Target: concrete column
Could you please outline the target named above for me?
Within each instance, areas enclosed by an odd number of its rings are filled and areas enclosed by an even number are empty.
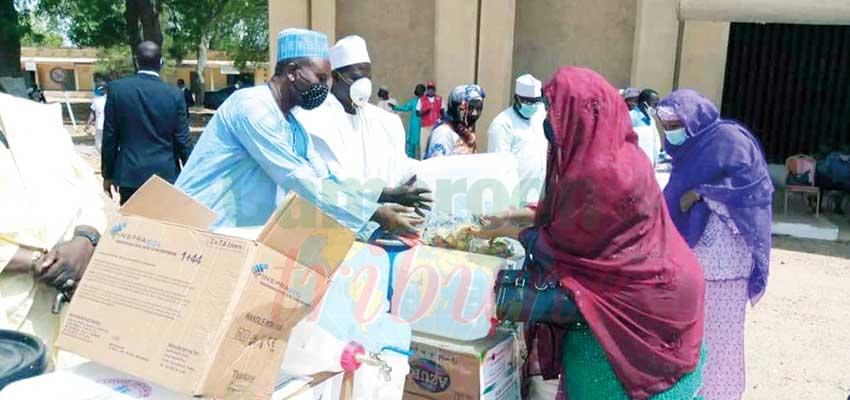
[[[661,96],[668,94],[673,88],[675,71],[676,51],[678,35],[678,0],[638,0],[631,74],[631,86],[641,88],[651,88],[657,90]]]
[[[311,0],[310,11],[310,29],[322,32],[326,34],[328,38],[329,44],[331,46],[335,43],[336,19],[336,0]]]
[[[475,82],[477,49],[478,1],[472,0],[435,0],[435,78],[439,94],[445,98],[456,85]]]
[[[700,91],[719,106],[722,101],[730,24],[726,22],[687,21],[684,28],[680,63],[678,87],[694,89]]]
[[[484,112],[477,124],[478,143],[478,152],[486,152],[488,139],[487,130],[494,117],[511,103],[514,78],[512,74],[516,0],[485,0],[481,2],[477,72],[477,82],[484,88],[486,95]]]
[[[310,18],[310,0],[269,0],[269,34],[270,44],[269,53],[271,70],[273,71],[277,58],[277,35],[282,29],[290,27],[303,28],[309,28],[311,23]]]

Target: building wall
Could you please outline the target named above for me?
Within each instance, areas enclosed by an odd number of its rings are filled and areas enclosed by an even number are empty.
[[[64,69],[74,70],[74,64],[70,63],[38,63],[36,67],[41,90],[63,90],[62,85],[55,83],[50,77],[50,72],[53,68],[60,67]]]
[[[678,0],[638,0],[635,30],[635,37],[630,86],[655,89],[663,96],[669,93],[673,88],[675,73],[679,29],[678,8]]]
[[[337,0],[336,9],[336,37],[339,38],[356,33],[366,40],[372,62],[372,74],[375,92],[380,85],[387,85],[393,97],[402,102],[412,97],[415,85],[430,79],[435,79],[434,60],[435,43],[434,39],[435,23],[435,11],[433,6],[423,6],[423,2],[415,0]]]
[[[724,22],[686,21],[684,28],[679,73],[678,87],[694,89],[701,92],[719,106],[722,101],[730,23]]]
[[[270,79],[272,74],[270,70],[266,68],[255,68],[254,73],[254,84],[259,85],[266,84]]]
[[[623,87],[629,84],[631,75],[637,4],[636,0],[519,0],[517,4],[514,43],[513,76],[529,72],[545,82],[560,66],[573,65],[589,67],[601,73],[615,86]]]
[[[74,69],[77,81],[77,91],[90,91],[94,90],[94,76],[95,66],[91,64],[76,64]]]

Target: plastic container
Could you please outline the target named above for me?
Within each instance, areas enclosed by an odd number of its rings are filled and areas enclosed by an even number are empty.
[[[517,189],[519,181],[517,169],[518,162],[511,153],[485,153],[480,154],[434,158],[420,162],[417,167],[417,185],[432,190],[434,200],[433,211],[442,214],[455,216],[461,219],[465,219],[473,215],[486,214],[503,211],[524,203],[527,197],[527,193],[521,193]]]
[[[395,275],[392,306],[394,315],[409,323],[413,331],[456,340],[467,341],[480,339],[490,334],[495,316],[493,287],[499,270],[510,268],[510,261],[501,258],[423,246],[417,247],[397,254],[393,267]]]
[[[47,366],[45,345],[41,340],[34,336],[14,331],[0,330],[0,389],[16,381],[43,374]]]
[[[289,375],[300,376],[313,375],[322,372],[355,372],[360,365],[357,357],[366,353],[364,348],[355,342],[344,341],[323,329],[315,322],[302,320],[291,331],[285,351],[281,368],[281,372]]]
[[[363,345],[369,353],[377,353],[387,346],[395,347],[407,350],[411,339],[411,330],[409,325],[402,321],[393,319],[389,314],[388,292],[390,283],[390,268],[389,257],[386,251],[379,247],[356,242],[333,276],[321,304],[306,319],[317,322],[320,326],[343,341],[355,341]]]

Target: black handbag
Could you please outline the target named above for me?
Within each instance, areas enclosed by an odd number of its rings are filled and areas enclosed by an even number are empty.
[[[536,261],[532,253],[537,233],[533,233],[526,247],[526,256],[522,270],[500,270],[498,274],[494,289],[496,294],[496,317],[500,321],[535,323],[540,322],[558,325],[566,325],[576,321],[578,310],[568,291],[561,286],[559,279],[542,264]]]

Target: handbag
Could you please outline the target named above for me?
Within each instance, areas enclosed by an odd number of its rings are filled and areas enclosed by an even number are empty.
[[[578,310],[569,292],[562,287],[560,281],[556,275],[550,272],[548,268],[537,260],[532,254],[537,237],[537,232],[530,232],[526,247],[526,255],[522,269],[514,270],[499,270],[494,289],[496,293],[496,317],[500,321],[535,323],[540,322],[557,325],[567,325],[575,321],[578,315]]]

